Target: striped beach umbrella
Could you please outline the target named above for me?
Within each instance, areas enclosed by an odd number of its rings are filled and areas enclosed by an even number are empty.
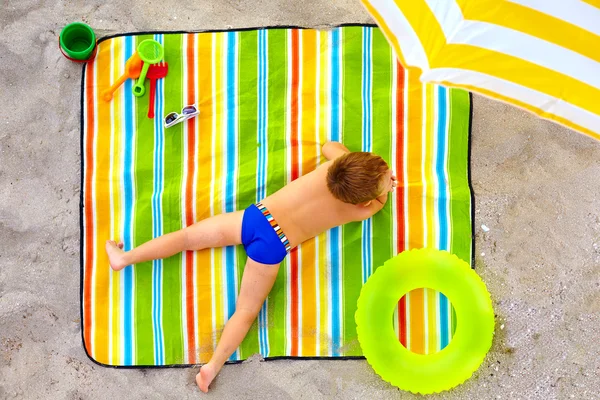
[[[518,106],[600,140],[600,0],[361,0],[383,30],[404,66],[422,69],[421,80],[470,90]]]

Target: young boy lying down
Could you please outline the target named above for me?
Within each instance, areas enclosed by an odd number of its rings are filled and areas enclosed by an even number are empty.
[[[313,171],[295,180],[259,203],[250,205],[246,210],[217,215],[198,222],[186,228],[158,237],[127,252],[122,250],[123,244],[112,241],[106,241],[106,249],[112,269],[119,270],[131,264],[168,257],[180,252],[243,244],[248,257],[244,270],[235,312],[226,324],[214,354],[208,363],[202,366],[196,377],[198,387],[205,392],[226,361],[241,343],[257,316],[276,279],[280,263],[291,249],[329,229],[353,221],[359,221],[369,218],[382,209],[387,200],[388,194],[396,185],[396,179],[386,162],[380,157],[371,153],[351,152],[340,143],[328,142],[322,148],[323,156],[329,160]]]

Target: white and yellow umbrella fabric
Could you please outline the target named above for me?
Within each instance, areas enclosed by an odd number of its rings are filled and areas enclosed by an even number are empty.
[[[421,68],[421,81],[463,88],[522,107],[540,116],[557,122],[600,140],[600,0],[361,0],[383,30],[404,66]]]

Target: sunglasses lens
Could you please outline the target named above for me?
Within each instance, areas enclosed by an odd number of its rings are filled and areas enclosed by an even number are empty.
[[[168,124],[172,122],[178,117],[177,113],[173,112],[171,113],[169,113],[165,118],[165,122]]]
[[[183,114],[188,115],[197,112],[197,110],[195,106],[187,106],[182,109]]]

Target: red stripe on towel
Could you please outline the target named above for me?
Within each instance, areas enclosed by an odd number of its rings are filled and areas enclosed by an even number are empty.
[[[83,300],[84,312],[84,345],[88,354],[92,356],[91,325],[93,320],[92,315],[92,281],[94,254],[94,230],[93,205],[92,186],[94,163],[94,122],[95,118],[94,111],[94,107],[95,101],[88,99],[86,111],[86,135],[85,158],[86,162],[85,169],[85,194],[84,199],[85,231],[85,255],[84,290],[85,296]],[[86,96],[89,98],[94,96],[94,67],[95,63],[88,63],[86,66]]]
[[[194,320],[195,316],[194,285],[194,276],[193,272],[194,252],[186,250],[185,255],[186,281],[186,310],[187,352],[189,364],[196,364],[196,346],[195,342],[196,336]],[[193,213],[194,195],[193,187],[194,183],[194,166],[196,158],[195,129],[195,119],[186,120],[187,134],[187,168],[185,199],[185,222],[186,226],[190,226],[195,222]],[[195,80],[196,76],[194,67],[195,65],[195,57],[194,34],[187,34],[186,58],[187,78],[187,105],[195,104],[196,84]]]
[[[405,189],[404,172],[406,168],[404,154],[404,139],[405,133],[404,114],[405,77],[404,79],[405,71],[401,64],[398,61],[396,79],[397,79],[396,106],[396,127],[397,131],[396,138],[396,160],[395,171],[397,180],[396,199],[396,212],[398,224],[397,231],[397,248],[398,254],[406,249],[406,244],[405,231],[406,225],[405,216],[405,201],[404,203]],[[406,328],[406,300],[403,296],[398,303],[398,317],[399,339],[402,344],[407,347]]]
[[[299,33],[297,29],[291,30],[291,43],[292,47],[291,60],[292,77],[291,88],[291,180],[293,181],[299,177],[299,159],[298,132],[299,110],[298,104],[299,98],[299,85]],[[291,356],[298,356],[299,344],[299,312],[298,308],[299,304],[298,271],[299,260],[297,247],[290,252],[290,273],[291,297]]]

